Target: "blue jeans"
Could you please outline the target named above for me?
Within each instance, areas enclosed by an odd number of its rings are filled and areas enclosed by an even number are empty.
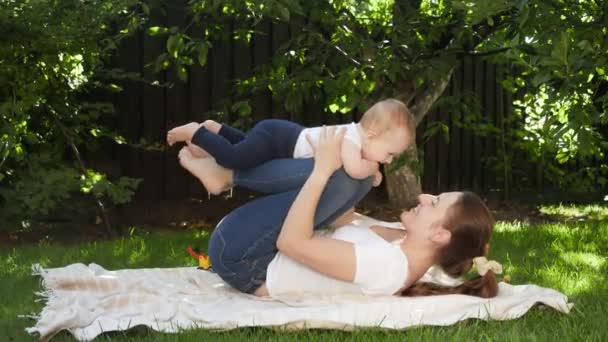
[[[292,158],[294,149],[299,135],[304,127],[291,121],[275,119],[269,119],[258,122],[247,135],[234,128],[223,124],[218,134],[212,133],[202,126],[194,133],[191,142],[204,149],[215,158],[217,164],[232,170],[242,170],[252,168],[272,159],[285,158]]]
[[[268,266],[277,253],[276,242],[287,214],[302,186],[310,174],[314,163],[314,159],[275,159],[249,170],[235,171],[234,182],[236,186],[243,186],[270,194],[247,203],[231,212],[223,218],[215,229],[210,239],[208,252],[215,272],[228,284],[245,293],[252,293],[264,283]],[[347,175],[342,168],[333,174],[322,194],[314,217],[314,229],[321,228],[331,223],[361,200],[371,190],[372,179],[356,180]]]

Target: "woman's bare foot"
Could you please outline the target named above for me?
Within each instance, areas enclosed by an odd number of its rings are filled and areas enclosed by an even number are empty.
[[[191,153],[194,158],[205,158],[210,156],[208,152],[196,145],[191,143],[191,141],[186,141],[187,147]]]
[[[218,165],[213,158],[194,158],[188,147],[183,147],[178,154],[178,156],[181,166],[183,167],[200,180],[209,193],[214,194],[219,194],[228,189],[232,183],[232,171],[224,168]]]
[[[192,122],[185,125],[179,126],[172,129],[167,133],[167,142],[171,147],[175,142],[189,141],[197,130],[200,128],[200,123]]]

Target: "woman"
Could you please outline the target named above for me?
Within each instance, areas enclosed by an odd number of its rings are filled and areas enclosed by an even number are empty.
[[[214,269],[224,281],[241,291],[261,296],[300,291],[317,293],[340,292],[353,292],[374,295],[417,295],[433,293],[463,293],[488,297],[496,295],[497,287],[493,272],[489,272],[483,277],[468,281],[457,287],[441,288],[428,284],[415,284],[432,265],[437,264],[451,276],[461,276],[471,268],[473,258],[486,254],[493,224],[491,215],[481,200],[475,194],[456,192],[442,194],[438,196],[422,195],[418,206],[401,214],[401,221],[406,230],[398,230],[377,226],[370,229],[345,225],[329,235],[314,234],[313,229],[324,227],[338,219],[344,224],[351,209],[371,189],[371,180],[355,180],[347,176],[341,168],[340,148],[344,132],[330,129],[324,132],[316,147],[314,160],[274,160],[251,170],[235,172],[221,168],[210,159],[194,159],[186,148],[180,151],[180,163],[209,186],[211,180],[218,191],[231,185],[244,186],[272,194],[247,203],[224,217],[214,231],[209,244],[209,253]],[[299,279],[286,279],[280,274],[288,274]]]

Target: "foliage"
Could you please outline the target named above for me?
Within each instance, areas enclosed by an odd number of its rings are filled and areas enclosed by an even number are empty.
[[[479,110],[461,110],[463,125],[477,134],[492,135],[501,142],[499,154],[487,161],[508,177],[525,170],[517,168],[529,159],[539,164],[539,170],[551,183],[567,188],[586,190],[595,183],[605,184],[608,166],[605,161],[608,137],[598,132],[608,124],[606,109],[608,92],[605,19],[608,6],[607,2],[562,0],[534,2],[523,0],[438,0],[384,0],[356,1],[352,0],[312,1],[284,0],[256,1],[189,1],[192,22],[185,27],[151,27],[149,34],[164,34],[167,39],[167,52],[160,56],[157,64],[160,70],[174,65],[183,80],[187,77],[187,67],[196,62],[204,66],[209,48],[220,38],[247,42],[263,32],[263,25],[269,21],[290,27],[291,37],[273,56],[271,62],[259,68],[253,76],[238,80],[235,89],[240,94],[241,108],[248,107],[248,99],[256,92],[269,90],[287,111],[298,112],[309,102],[323,103],[326,111],[337,113],[363,110],[378,98],[393,96],[406,100],[413,108],[438,81],[447,78],[465,56],[479,56],[499,65],[509,74],[502,85],[516,94],[514,130],[507,132],[504,127],[494,127],[480,119]],[[431,123],[431,133],[445,132],[441,123]],[[514,160],[514,151],[521,151],[521,160]]]
[[[608,4],[604,2],[588,1],[548,1],[523,3],[518,10],[516,25],[498,32],[495,40],[486,44],[494,48],[500,45],[510,48],[503,54],[496,55],[493,60],[514,66],[504,84],[509,90],[526,93],[515,102],[516,114],[523,119],[523,124],[515,131],[517,148],[525,151],[530,159],[539,164],[548,180],[564,188],[588,191],[606,187],[608,183],[608,164],[605,159],[608,148],[608,135],[600,133],[600,129],[608,126],[608,106],[607,77],[608,58],[604,52],[606,48],[606,38],[605,18],[608,13]]]
[[[4,1],[0,4],[0,118],[0,212],[4,218],[3,227],[11,222],[38,218],[59,207],[74,193],[88,191],[98,197],[108,197],[117,203],[128,201],[138,182],[127,178],[111,181],[92,170],[85,170],[78,150],[90,151],[109,141],[121,143],[125,140],[110,129],[113,105],[98,99],[119,89],[111,80],[118,72],[108,67],[108,59],[120,40],[142,24],[144,8],[135,0],[90,1],[66,0],[32,0],[28,1]],[[96,186],[91,187],[92,178]]]

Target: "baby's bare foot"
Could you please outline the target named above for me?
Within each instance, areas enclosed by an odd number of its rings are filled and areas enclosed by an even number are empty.
[[[192,122],[185,125],[179,126],[172,129],[167,133],[167,142],[171,147],[174,143],[191,140],[192,137],[196,131],[200,126],[197,122]]]
[[[188,147],[183,147],[178,154],[180,164],[193,175],[198,178],[210,194],[219,194],[221,193],[230,187],[230,177],[226,170],[217,165],[214,159],[210,158],[194,158]]]
[[[203,149],[196,145],[191,143],[191,141],[186,141],[187,146],[193,157],[198,158],[204,158],[209,157],[209,153],[207,152]]]

